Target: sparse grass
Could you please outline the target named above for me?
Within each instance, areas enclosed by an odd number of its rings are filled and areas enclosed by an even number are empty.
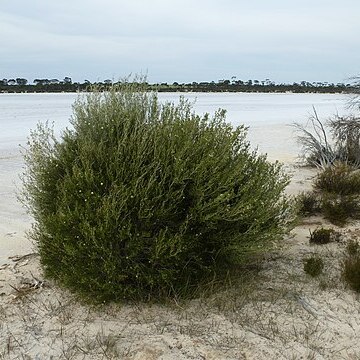
[[[100,349],[103,355],[106,359],[118,359],[119,357],[119,353],[117,347],[117,337],[111,334],[105,334],[103,329],[101,329],[101,331],[96,335],[95,340],[96,343]]]
[[[318,255],[314,255],[310,257],[305,259],[304,260],[304,271],[309,275],[313,277],[319,276],[322,272],[324,267],[324,263],[322,259]]]

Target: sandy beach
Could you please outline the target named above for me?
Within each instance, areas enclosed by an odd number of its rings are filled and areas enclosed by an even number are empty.
[[[25,232],[31,227],[31,220],[30,218],[17,200],[17,192],[19,188],[20,181],[19,176],[21,172],[22,163],[22,157],[19,150],[11,151],[0,151],[0,198],[1,196],[0,208],[0,265],[4,263],[9,256],[28,253],[31,249],[31,243],[25,238]]]
[[[38,256],[23,235],[31,222],[14,198],[11,188],[6,190],[1,210],[5,222],[1,224],[2,252],[2,264],[0,268],[0,359],[7,359],[160,359],[164,360],[181,359],[358,359],[360,355],[360,316],[358,295],[345,287],[340,278],[340,259],[348,239],[357,238],[360,233],[360,223],[354,223],[338,231],[342,234],[339,241],[320,246],[309,246],[309,230],[315,230],[320,224],[332,226],[319,217],[308,218],[299,224],[283,242],[280,247],[269,254],[252,283],[246,276],[240,283],[213,295],[182,303],[172,302],[166,305],[127,304],[90,307],[79,303],[72,294],[44,278],[40,268]],[[293,195],[310,188],[314,170],[287,165],[286,169],[294,176],[287,192]],[[318,279],[310,278],[303,270],[303,258],[314,253],[321,255],[325,262],[325,271]],[[2,161],[3,167],[7,161],[12,162],[15,158]],[[5,191],[5,181],[3,177],[1,187]]]

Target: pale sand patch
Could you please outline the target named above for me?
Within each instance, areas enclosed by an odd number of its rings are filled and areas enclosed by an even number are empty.
[[[1,151],[0,154],[0,238],[0,265],[5,262],[8,257],[18,254],[25,254],[32,250],[32,246],[25,236],[25,232],[31,228],[31,220],[17,200],[17,190],[20,184],[19,175],[21,172],[23,161],[19,151],[14,150],[12,151]]]
[[[207,298],[203,298],[180,304],[160,305],[111,305],[95,308],[80,305],[69,292],[61,289],[43,277],[36,253],[10,259],[0,269],[0,359],[142,359],[146,360],[195,359],[359,359],[360,355],[360,309],[358,295],[345,287],[340,277],[340,260],[348,238],[358,238],[360,231],[360,221],[341,230],[341,240],[324,246],[309,246],[309,229],[313,230],[320,224],[330,225],[318,217],[312,217],[303,222],[285,240],[281,248],[268,255],[255,282],[251,285],[237,286]],[[325,262],[325,273],[315,280],[303,272],[303,259],[314,253],[321,254]],[[294,177],[288,193],[294,194],[310,188],[310,182],[314,172],[307,169],[293,169]]]

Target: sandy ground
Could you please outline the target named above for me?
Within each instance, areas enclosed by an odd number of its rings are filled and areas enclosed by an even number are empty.
[[[0,151],[0,238],[0,265],[4,263],[9,256],[13,256],[19,254],[24,254],[30,251],[32,247],[30,242],[25,238],[25,233],[31,226],[31,220],[17,200],[17,190],[19,187],[19,176],[22,166],[22,158],[19,150],[5,151]]]
[[[8,251],[6,260],[0,267],[0,359],[134,359],[138,360],[199,359],[360,359],[360,309],[358,296],[341,282],[340,261],[347,240],[360,236],[360,221],[338,230],[341,235],[338,241],[325,245],[309,245],[309,231],[321,225],[331,226],[319,217],[307,218],[292,231],[280,248],[268,255],[254,281],[248,282],[245,276],[242,282],[210,296],[179,304],[174,302],[167,305],[108,305],[95,308],[79,304],[74,297],[43,277],[37,253],[29,253],[30,247],[24,239],[24,232],[30,221],[7,192],[5,202],[1,204],[1,216],[7,220],[1,226],[0,241],[4,249],[8,240],[18,257]],[[287,170],[294,175],[287,192],[294,195],[309,188],[315,171],[287,166]],[[315,253],[321,255],[325,262],[325,271],[319,278],[312,278],[303,271],[303,259]]]

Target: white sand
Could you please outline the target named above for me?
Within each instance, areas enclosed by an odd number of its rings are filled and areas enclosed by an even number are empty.
[[[31,249],[32,245],[25,237],[25,233],[31,226],[31,219],[17,200],[17,190],[19,187],[19,174],[21,173],[22,159],[19,151],[1,151],[0,154],[0,238],[0,265],[4,263],[9,256],[28,253]]]

